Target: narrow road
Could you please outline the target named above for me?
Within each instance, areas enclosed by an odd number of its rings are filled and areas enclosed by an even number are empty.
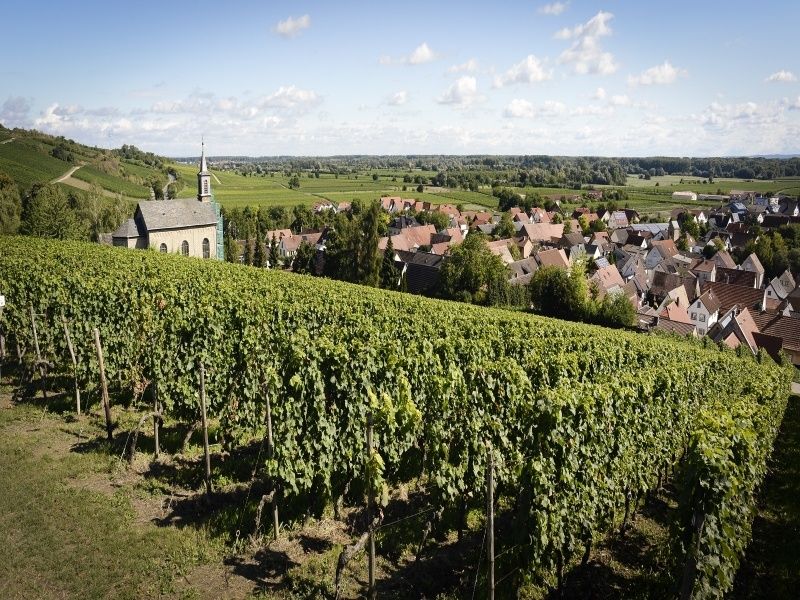
[[[10,138],[2,141],[0,141],[0,144],[6,144],[11,142],[15,140],[15,138],[13,137]]]
[[[62,176],[51,181],[51,183],[58,183],[62,182],[72,176],[77,170],[84,165],[77,165],[69,170]]]
[[[163,194],[163,198],[166,199],[168,198],[168,189],[169,185],[173,183],[176,179],[171,173],[168,173],[168,179],[167,183],[163,188],[162,192]]]

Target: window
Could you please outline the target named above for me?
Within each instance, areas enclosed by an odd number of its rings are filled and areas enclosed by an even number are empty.
[[[168,251],[167,246],[165,243],[161,243],[159,249],[160,252],[163,253],[167,253]]]
[[[184,240],[182,243],[181,247],[181,251],[183,255],[188,256],[189,254],[189,245],[188,241]]]
[[[701,306],[701,302],[699,301],[698,301],[696,306],[699,308]]]
[[[697,320],[697,313],[693,312],[691,314],[691,319],[693,320]]]
[[[699,321],[701,322],[705,322],[705,315],[701,314],[699,316]]]
[[[203,194],[206,195],[208,194],[208,187],[209,183],[207,179],[204,179],[203,182]]]
[[[202,244],[202,246],[203,258],[206,259],[210,258],[210,243],[208,238],[204,238]]]

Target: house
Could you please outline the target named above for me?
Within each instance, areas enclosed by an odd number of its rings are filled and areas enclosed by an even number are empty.
[[[608,229],[614,229],[627,228],[629,225],[629,221],[625,211],[623,210],[618,210],[611,213],[607,222]]]
[[[708,281],[715,281],[717,270],[717,265],[713,260],[705,259],[698,262],[690,269],[692,273],[694,273],[700,285]]]
[[[649,288],[648,293],[656,304],[660,304],[666,297],[676,295],[676,288],[682,288],[686,295],[687,303],[693,300],[697,295],[697,290],[696,277],[692,274],[688,272],[685,276],[675,273],[669,273],[662,271],[655,271],[652,278],[652,282]]]
[[[734,268],[735,269],[724,268],[722,267],[717,269],[716,281],[729,284],[757,288],[757,274],[752,272]]]
[[[569,261],[563,249],[550,249],[539,251],[535,256],[537,261],[541,267],[552,266],[565,269],[569,269],[570,265]]]
[[[651,270],[664,260],[675,256],[678,252],[677,248],[673,240],[662,240],[658,241],[653,241],[652,246],[645,259],[645,265],[646,269]]]
[[[621,291],[625,284],[623,279],[615,265],[608,265],[610,266],[599,268],[589,279],[589,281],[595,283],[602,295],[608,293]]]
[[[515,246],[516,244],[515,240],[509,239],[501,239],[499,240],[486,242],[489,249],[494,255],[499,256],[504,263],[509,264],[514,262],[514,258],[511,253],[510,246]]]
[[[789,295],[796,287],[796,283],[790,272],[786,270],[779,276],[772,279],[766,289],[766,295],[768,300],[772,299],[776,299],[781,301],[786,300]]]
[[[755,287],[759,288],[763,285],[763,281],[765,270],[755,253],[752,253],[742,262],[741,267],[743,270],[752,272],[756,274],[756,280]]]
[[[696,325],[698,334],[705,335],[712,326],[717,322],[719,315],[720,303],[710,288],[700,295],[691,305],[689,312],[692,323]]]
[[[800,365],[800,319],[776,314],[762,313],[753,315],[753,318],[760,332],[767,335],[772,336],[781,340],[781,348],[789,357],[792,363],[796,366]]]
[[[519,231],[519,235],[524,236],[534,243],[555,243],[563,236],[564,224],[529,223],[531,224],[523,224]]]
[[[766,294],[764,290],[738,285],[734,285],[718,281],[716,282],[708,282],[701,287],[701,293],[711,290],[715,296],[720,305],[720,310],[725,313],[733,307],[746,308],[756,312],[761,312],[765,305],[765,300]]]
[[[690,318],[686,308],[680,305],[676,302],[667,302],[664,306],[658,313],[659,319],[663,318],[671,321],[688,324],[696,325]]]
[[[524,285],[528,283],[536,271],[540,267],[534,257],[527,258],[512,262],[508,266],[511,276],[508,282],[514,285]]]
[[[723,251],[717,251],[711,259],[716,263],[717,267],[723,267],[731,269],[735,269],[738,267],[729,252],[723,250]]]
[[[423,294],[431,294],[438,288],[441,276],[441,269],[446,258],[424,252],[412,252],[401,250],[395,252],[397,258],[396,265],[406,281],[406,287],[410,293]]]
[[[203,144],[200,161],[200,169],[197,175],[197,197],[190,199],[156,200],[139,202],[132,218],[127,220],[115,231],[111,234],[112,244],[119,247],[146,249],[154,249],[164,253],[179,253],[183,255],[204,258],[224,259],[223,224],[219,206],[214,200],[211,188],[211,175],[208,170]]]
[[[755,354],[758,348],[755,336],[759,333],[759,329],[750,311],[746,308],[740,310],[734,307],[724,313],[716,325],[709,332],[709,337],[716,342],[724,344],[730,348],[735,349],[742,345],[746,346]]]
[[[323,234],[323,232],[306,232],[297,235],[285,236],[281,238],[279,246],[279,254],[285,258],[290,258],[294,256],[302,243],[306,243],[315,248]]]
[[[677,191],[672,193],[672,200],[676,202],[697,202],[697,194],[693,192],[689,191]]]
[[[428,224],[417,226],[407,227],[403,229],[396,235],[392,236],[392,243],[395,250],[410,251],[424,246],[430,248],[432,236],[437,233],[434,224]],[[386,248],[389,237],[384,237],[379,240],[378,249],[383,250]]]

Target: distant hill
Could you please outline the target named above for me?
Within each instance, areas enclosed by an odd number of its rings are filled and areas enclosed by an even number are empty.
[[[120,195],[129,199],[146,199],[158,194],[169,193],[166,187],[170,180],[169,174],[178,179],[170,185],[172,193],[177,194],[183,186],[180,176],[168,159],[125,145],[121,148],[111,150],[87,146],[66,138],[53,136],[34,130],[15,129],[11,130],[0,126],[0,172],[5,172],[15,181],[23,193],[37,183],[56,183],[75,189],[87,190],[93,185],[98,185],[107,196],[114,197]]]

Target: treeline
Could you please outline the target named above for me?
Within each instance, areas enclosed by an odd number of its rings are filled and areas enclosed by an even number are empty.
[[[6,174],[0,171],[0,235],[20,234],[55,239],[97,241],[101,234],[113,231],[130,215],[133,207],[125,200],[106,198],[99,187],[93,186],[88,191],[68,190],[56,184],[37,184],[21,195],[16,183]]]
[[[160,170],[164,169],[164,159],[151,152],[145,152],[132,145],[123,144],[121,148],[112,150],[112,153],[124,159]]]

